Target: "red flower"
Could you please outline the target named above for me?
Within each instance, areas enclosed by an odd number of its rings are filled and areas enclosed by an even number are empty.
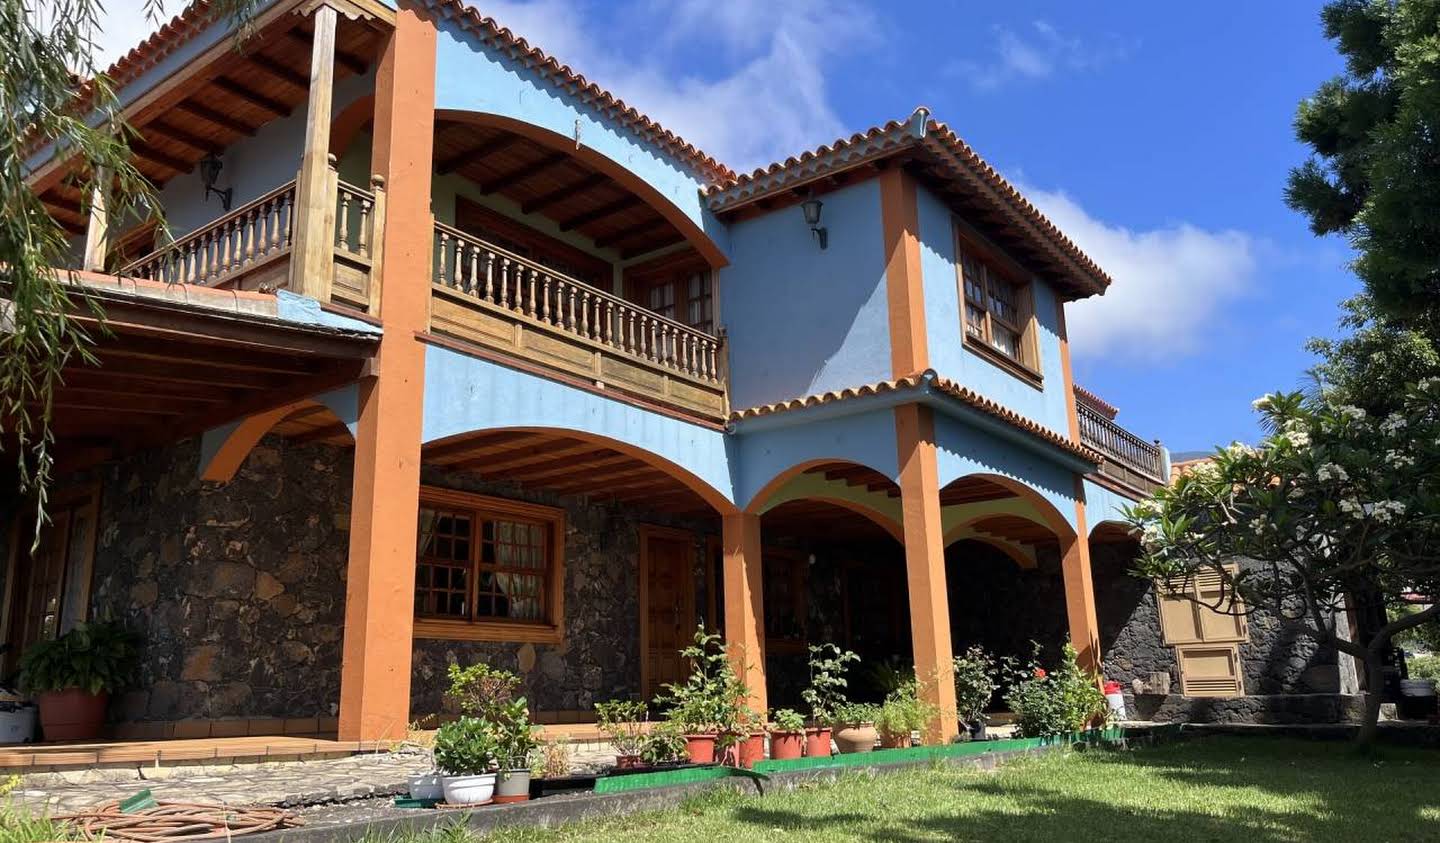
[[[1034,677],[1037,679],[1044,679],[1047,675],[1046,671],[1042,668],[1037,667],[1034,671]]]

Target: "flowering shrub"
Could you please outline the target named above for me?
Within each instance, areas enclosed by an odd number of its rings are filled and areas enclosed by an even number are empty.
[[[1109,712],[1106,700],[1097,686],[1096,678],[1079,667],[1075,650],[1068,641],[1063,648],[1062,660],[1053,675],[1037,665],[1031,665],[1028,678],[1014,684],[1004,698],[1016,715],[1019,734],[1023,737],[1038,737],[1085,730],[1098,718],[1104,718]]]
[[[1397,411],[1375,419],[1359,408],[1295,394],[1265,395],[1253,403],[1269,433],[1256,447],[1235,443],[1128,510],[1127,517],[1140,534],[1144,548],[1135,573],[1156,579],[1179,595],[1188,595],[1197,575],[1218,575],[1222,588],[1208,605],[1220,611],[1269,611],[1363,661],[1370,671],[1372,688],[1382,687],[1381,657],[1395,634],[1440,614],[1440,605],[1393,621],[1376,631],[1363,646],[1336,624],[1348,597],[1364,613],[1399,603],[1402,594],[1440,595],[1440,469],[1440,378],[1429,378],[1409,388]],[[1372,694],[1361,741],[1371,739],[1380,701]],[[1253,561],[1241,566],[1226,565],[1239,557]]]

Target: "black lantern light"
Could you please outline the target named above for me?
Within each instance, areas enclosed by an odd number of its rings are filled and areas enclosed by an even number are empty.
[[[215,187],[216,181],[223,167],[223,162],[211,152],[199,162],[200,173],[205,192],[204,196],[207,200],[212,192],[219,197],[224,211],[229,211],[231,206],[233,188],[228,188],[221,190]]]
[[[804,218],[812,233],[817,239],[822,250],[827,248],[828,242],[828,232],[826,228],[819,225],[821,218],[823,203],[812,196],[803,201],[801,205]]]

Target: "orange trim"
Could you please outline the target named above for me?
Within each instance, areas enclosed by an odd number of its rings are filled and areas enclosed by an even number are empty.
[[[925,729],[927,743],[949,743],[957,734],[955,691],[953,681],[953,657],[946,577],[933,410],[917,404],[907,404],[895,408],[905,551],[915,669],[927,701],[940,713]]]
[[[760,516],[748,513],[727,514],[722,520],[723,580],[726,643],[737,674],[742,676],[751,696],[748,702],[752,710],[763,714],[768,711],[765,658],[762,554]]]
[[[883,171],[880,179],[882,226],[886,259],[886,283],[890,336],[892,377],[901,378],[928,369],[927,330],[924,309],[924,295],[919,248],[917,191],[915,181],[902,169],[894,168]]]
[[[1095,602],[1082,478],[1078,474],[1075,478],[1076,510],[1076,533],[1068,542],[1062,539],[1062,569],[1071,642],[1077,651],[1079,664],[1084,668],[1098,674],[1101,667],[1101,649],[1098,632],[1098,622]]]
[[[201,467],[200,480],[228,484],[260,439],[276,425],[296,410],[310,406],[312,402],[302,401],[284,405],[243,419],[229,435],[206,464]]]
[[[1058,335],[1063,376],[1068,427],[1070,442],[1080,445],[1080,434],[1076,404],[1076,389],[1074,385],[1064,302],[1057,297],[1056,304]]]
[[[749,501],[743,503],[743,511],[749,514],[759,514],[772,495],[795,477],[819,465],[841,462],[859,465],[864,464],[842,457],[808,459],[794,465],[772,478],[753,495]]]
[[[386,327],[375,362],[377,375],[361,382],[355,457],[341,685],[339,734],[348,741],[404,737],[409,719],[425,348],[413,335],[426,327],[431,285],[415,281],[429,278],[433,223],[429,208],[433,167],[433,115],[436,28],[413,8],[402,5],[384,47],[376,77],[376,102],[372,170],[386,178],[388,211],[381,239],[384,258],[380,272],[384,293],[379,314]]]

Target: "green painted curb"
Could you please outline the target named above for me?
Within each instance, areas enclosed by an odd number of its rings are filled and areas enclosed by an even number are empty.
[[[987,753],[1021,751],[1055,745],[1070,745],[1079,744],[1094,745],[1117,742],[1125,736],[1122,728],[1103,729],[1037,738],[966,742],[937,746],[925,746],[906,749],[881,749],[870,752],[786,760],[769,760],[758,762],[754,768],[757,772],[770,773],[791,771],[913,763],[979,755]]]
[[[750,771],[717,765],[651,773],[638,773],[619,776],[608,776],[597,779],[593,792],[599,794],[622,792],[645,789],[676,786],[720,779],[736,776],[750,775]]]

